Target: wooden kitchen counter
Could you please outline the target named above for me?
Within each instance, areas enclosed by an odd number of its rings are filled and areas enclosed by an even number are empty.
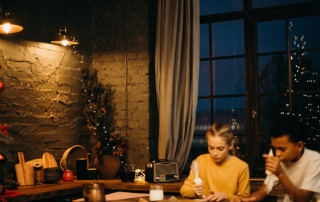
[[[74,182],[65,182],[61,180],[56,183],[52,184],[48,184],[29,186],[20,186],[15,189],[11,191],[13,191],[21,193],[26,195],[14,197],[7,197],[8,202],[11,201],[32,201],[41,199],[50,198],[58,196],[79,193],[83,193],[83,184],[88,184],[93,182],[93,180],[74,180]],[[97,180],[98,183],[103,183],[105,188],[106,192],[121,191],[130,191],[145,192],[149,192],[150,186],[153,183],[143,182],[128,182],[124,183],[119,179],[113,179],[109,180]],[[176,182],[165,183],[161,183],[163,186],[164,192],[173,193],[179,194],[180,188],[182,186],[184,179]]]
[[[13,191],[21,193],[26,195],[14,197],[8,197],[5,199],[9,202],[13,202],[17,201],[21,202],[26,201],[36,201],[36,200],[53,198],[59,196],[74,194],[80,194],[82,197],[83,187],[84,184],[88,184],[93,182],[93,180],[79,180],[81,181],[74,180],[74,182],[65,182],[61,180],[54,184],[48,184],[29,186],[20,186],[16,189],[12,190]],[[124,183],[119,179],[113,179],[109,180],[98,180],[97,183],[103,183],[106,191],[106,194],[117,191],[124,191],[145,192],[149,192],[150,185],[154,183],[142,182],[128,182]],[[164,193],[175,195],[179,195],[181,187],[185,179],[180,179],[182,180],[176,182],[162,183],[156,183],[163,185]],[[255,191],[259,189],[263,182],[255,181],[251,183],[251,191]],[[280,193],[284,190],[280,187],[274,189],[269,196],[274,197]]]

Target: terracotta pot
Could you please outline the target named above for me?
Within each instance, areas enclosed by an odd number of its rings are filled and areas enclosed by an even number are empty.
[[[98,158],[96,157],[93,164],[97,168],[100,180],[101,179],[111,179],[115,177],[121,165],[121,162],[119,156],[107,155],[103,155],[102,160],[103,158],[103,164],[101,164],[98,162]]]

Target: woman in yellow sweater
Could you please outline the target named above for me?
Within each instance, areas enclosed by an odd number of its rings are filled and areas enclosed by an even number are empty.
[[[236,198],[240,196],[246,196],[250,194],[249,171],[248,164],[234,156],[230,155],[229,151],[233,149],[233,134],[228,124],[216,123],[211,126],[211,128],[206,132],[206,137],[208,145],[209,154],[200,155],[197,159],[199,172],[198,177],[204,182],[200,184],[194,184],[195,174],[192,170],[180,190],[180,192],[183,197],[194,198],[201,198],[204,194],[207,201],[221,201],[224,199],[228,199],[228,200]]]

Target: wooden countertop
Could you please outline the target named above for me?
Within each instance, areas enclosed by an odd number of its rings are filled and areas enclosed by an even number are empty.
[[[53,184],[48,184],[29,186],[20,186],[16,189],[12,190],[13,191],[25,194],[25,195],[14,197],[7,197],[8,202],[13,202],[17,201],[21,202],[26,201],[31,201],[59,196],[72,194],[79,193],[83,193],[83,184],[88,184],[94,182],[91,180],[75,180],[72,182],[65,182],[61,180]],[[106,191],[127,191],[148,192],[152,183],[144,182],[123,182],[119,179],[111,179],[109,180],[98,180],[97,183],[103,183]],[[182,180],[176,182],[162,183],[164,192],[168,194],[179,195],[181,187],[185,179],[180,179]],[[263,182],[251,182],[251,191],[253,192],[259,189]],[[274,197],[283,191],[282,187],[278,187],[271,192],[269,196]]]

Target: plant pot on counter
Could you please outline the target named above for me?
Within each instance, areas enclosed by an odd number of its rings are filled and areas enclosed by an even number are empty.
[[[101,179],[111,179],[115,177],[121,165],[121,162],[119,156],[107,155],[103,155],[102,160],[103,158],[103,162],[104,163],[100,164],[98,158],[96,157],[94,161],[93,165],[97,168],[99,177]]]

